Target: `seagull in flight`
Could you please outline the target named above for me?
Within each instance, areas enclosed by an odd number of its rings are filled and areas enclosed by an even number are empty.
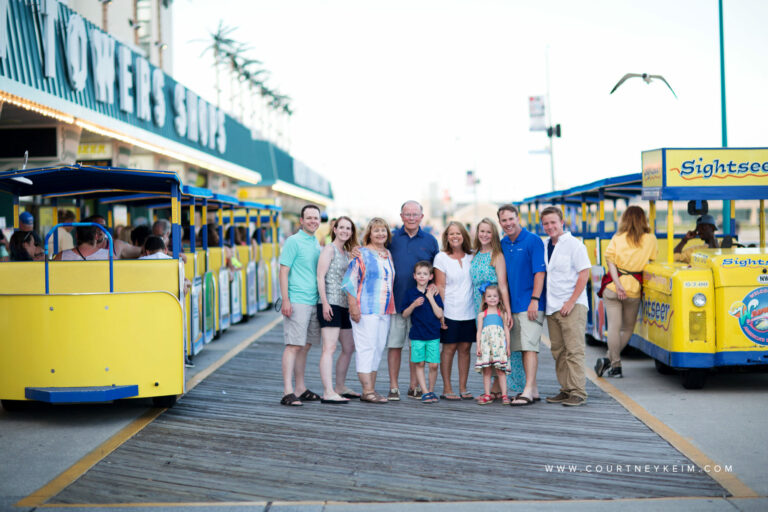
[[[650,84],[653,79],[658,79],[665,83],[675,97],[676,98],[678,97],[667,81],[663,76],[659,75],[653,75],[645,73],[640,74],[636,73],[627,73],[621,78],[611,91],[610,94],[616,91],[627,79],[635,77],[639,77],[643,79],[646,83]]]

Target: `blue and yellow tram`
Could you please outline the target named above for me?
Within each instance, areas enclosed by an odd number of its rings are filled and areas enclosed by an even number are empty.
[[[42,262],[10,262],[0,264],[0,322],[5,332],[0,347],[0,395],[4,408],[11,408],[26,400],[50,402],[98,402],[130,397],[151,397],[156,405],[170,406],[185,389],[184,296],[184,268],[178,257],[181,251],[180,182],[173,172],[99,168],[74,165],[0,172],[0,188],[14,196],[14,227],[18,228],[19,197],[100,190],[104,193],[123,194],[127,192],[163,193],[171,196],[173,259],[140,261],[124,260],[110,261],[50,261],[46,242],[46,260]]]

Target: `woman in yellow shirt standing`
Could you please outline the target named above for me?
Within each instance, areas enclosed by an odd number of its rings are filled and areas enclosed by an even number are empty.
[[[638,206],[629,206],[620,219],[618,230],[609,243],[605,255],[611,280],[605,287],[603,294],[603,302],[606,312],[608,323],[607,357],[599,358],[595,365],[595,371],[600,378],[605,372],[607,377],[622,378],[622,372],[620,354],[631,338],[637,318],[642,292],[642,272],[645,265],[657,257],[657,239],[650,229],[644,210]]]

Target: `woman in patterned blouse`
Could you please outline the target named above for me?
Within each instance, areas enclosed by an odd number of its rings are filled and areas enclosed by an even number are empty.
[[[394,270],[391,255],[386,247],[392,239],[388,224],[382,218],[373,218],[369,223],[364,233],[359,255],[352,260],[343,279],[342,288],[347,294],[356,354],[356,363],[358,374],[362,387],[361,401],[376,403],[386,403],[387,399],[375,391],[376,374],[386,343],[391,314],[395,313],[393,290]]]

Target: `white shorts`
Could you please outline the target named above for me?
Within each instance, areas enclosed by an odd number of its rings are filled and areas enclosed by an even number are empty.
[[[355,347],[356,361],[356,371],[360,373],[369,373],[377,371],[386,345],[390,322],[391,315],[362,314],[359,322],[352,321],[352,329]]]

